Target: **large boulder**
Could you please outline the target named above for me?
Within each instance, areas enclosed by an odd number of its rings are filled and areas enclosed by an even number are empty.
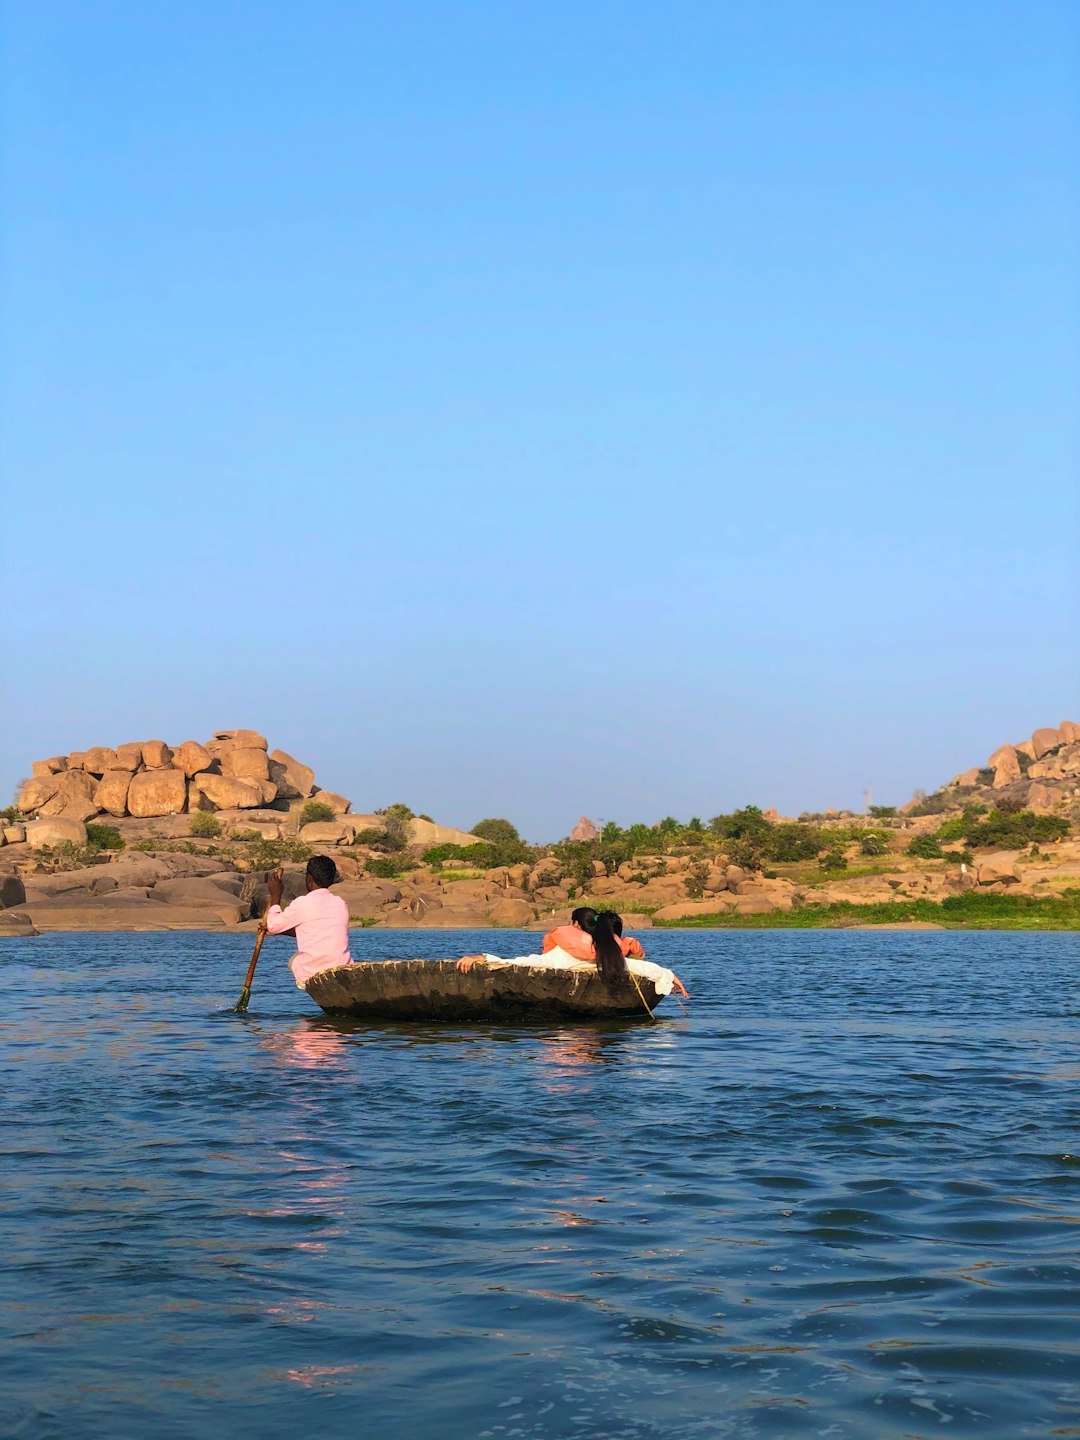
[[[215,879],[193,877],[195,878],[176,878],[159,881],[151,892],[152,898],[165,903],[187,905],[209,904],[217,906],[224,901],[239,900],[239,893],[230,886],[226,888]],[[238,888],[243,886],[240,880]]]
[[[333,892],[341,897],[349,907],[350,915],[361,918],[372,915],[385,908],[400,903],[402,895],[400,888],[392,882],[373,879],[340,882],[333,887]]]
[[[191,777],[202,771],[209,769],[213,763],[213,758],[204,746],[190,739],[185,741],[178,747],[173,756],[173,763],[175,767],[183,771],[186,776]]]
[[[41,761],[32,761],[31,774],[33,778],[41,778],[64,771],[68,768],[67,756],[54,756]]]
[[[29,822],[26,826],[26,842],[31,848],[36,849],[55,846],[69,842],[81,848],[87,844],[87,832],[85,824],[79,821],[65,818],[54,817]]]
[[[1022,774],[1017,753],[1014,746],[1007,744],[998,748],[988,759],[986,767],[993,771],[992,785],[994,789],[1001,789],[1019,780]]]
[[[703,900],[687,900],[666,905],[654,912],[653,920],[680,920],[724,912],[731,908],[730,901],[723,903],[716,899]]]
[[[82,770],[69,770],[59,775],[56,792],[43,804],[38,807],[39,816],[60,817],[76,821],[84,821],[93,817],[99,810],[95,797],[97,782],[94,777]]]
[[[26,902],[26,906],[0,913],[12,918],[25,913],[40,931],[131,931],[220,929],[225,926],[233,926],[248,918],[244,908],[232,897],[223,894],[221,903],[185,906],[164,904],[140,892],[93,897],[88,901],[75,898]]]
[[[1058,730],[1052,727],[1045,727],[1036,730],[1031,737],[1031,742],[1037,761],[1061,744],[1061,737]]]
[[[98,784],[94,793],[94,801],[98,809],[106,812],[115,817],[124,817],[127,813],[127,801],[128,791],[133,777],[129,771],[112,769],[104,774]]]
[[[343,815],[351,809],[351,802],[346,798],[333,792],[317,789],[312,796],[314,800],[331,808],[336,815]]]
[[[346,827],[339,821],[314,821],[301,827],[298,837],[303,844],[316,846],[325,845],[336,845],[344,843],[347,837]]]
[[[488,913],[492,925],[508,928],[519,928],[527,925],[533,918],[533,908],[527,901],[514,899],[498,899],[491,904]]]
[[[86,772],[100,777],[104,775],[106,771],[116,768],[116,752],[110,747],[97,746],[84,752],[83,763],[83,768]]]
[[[1062,744],[1070,745],[1080,742],[1080,724],[1066,720],[1061,722],[1058,728],[1058,733]]]
[[[220,756],[221,771],[224,775],[247,781],[269,779],[268,757],[265,750],[257,747],[233,745]],[[271,798],[277,795],[277,788],[275,784]]]
[[[128,811],[131,815],[137,817],[154,817],[180,814],[184,811],[187,801],[188,782],[182,770],[161,767],[146,770],[131,777],[127,798]]]
[[[260,748],[265,752],[268,743],[266,737],[253,729],[242,729],[222,730],[213,733],[212,740],[219,743],[232,743],[239,746]]]
[[[142,744],[133,742],[127,742],[116,747],[114,769],[123,770],[133,773],[140,769],[142,762]]]
[[[947,788],[968,788],[976,786],[979,782],[979,767],[974,767],[955,776],[948,784]]]
[[[269,777],[276,783],[278,794],[287,799],[306,799],[311,793],[314,786],[314,771],[283,750],[275,749],[269,756]]]
[[[366,830],[373,830],[384,831],[386,827],[383,817],[375,814],[355,814],[351,812],[337,817],[345,828],[350,840]]]
[[[25,842],[26,836],[26,832],[25,825],[16,822],[11,824],[3,825],[1,833],[2,833],[6,844],[15,844]]]
[[[0,879],[0,910],[23,904],[26,899],[26,891],[24,881],[17,875],[2,875]]]
[[[0,936],[7,938],[24,938],[38,936],[41,932],[33,924],[30,916],[25,911],[13,910],[0,912]]]
[[[977,877],[979,885],[988,885],[997,883],[1012,884],[1019,882],[1021,878],[1020,872],[1017,868],[1015,855],[1005,852],[989,856],[977,865]]]
[[[173,758],[173,751],[163,741],[152,740],[143,742],[141,747],[143,764],[148,769],[160,769],[171,767]]]
[[[1026,808],[1036,812],[1050,812],[1056,808],[1058,800],[1057,792],[1045,784],[1033,782],[1028,788],[1025,798]]]
[[[17,807],[23,814],[32,814],[36,812],[57,793],[59,786],[59,775],[54,773],[33,776],[26,781],[21,788],[16,801]]]
[[[258,808],[263,804],[262,789],[232,777],[202,772],[194,776],[190,783],[190,808],[221,810]]]

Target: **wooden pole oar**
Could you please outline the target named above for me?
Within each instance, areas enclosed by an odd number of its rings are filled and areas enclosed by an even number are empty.
[[[243,1013],[247,1011],[255,971],[263,943],[268,932],[265,927],[265,915],[260,926],[252,957],[247,972],[242,992],[235,1008],[236,1013]],[[283,873],[283,867],[279,866],[277,872],[280,877]]]

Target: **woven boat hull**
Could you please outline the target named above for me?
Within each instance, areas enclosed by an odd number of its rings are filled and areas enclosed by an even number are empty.
[[[588,1019],[643,1016],[657,1005],[660,998],[651,982],[640,979],[641,996],[631,981],[609,989],[595,971],[520,965],[493,967],[478,964],[467,972],[458,971],[455,961],[401,960],[357,963],[317,973],[307,982],[307,992],[325,1012],[371,1018],[455,1022],[545,1019]]]

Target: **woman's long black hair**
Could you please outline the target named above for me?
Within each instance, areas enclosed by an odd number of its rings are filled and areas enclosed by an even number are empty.
[[[618,921],[621,932],[621,921],[614,912],[606,911],[596,914],[591,922],[586,927],[594,942],[597,968],[606,985],[612,986],[628,978],[628,968],[617,938],[617,932],[613,923]]]

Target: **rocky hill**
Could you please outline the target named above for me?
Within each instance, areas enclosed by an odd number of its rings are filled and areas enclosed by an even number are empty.
[[[987,759],[983,766],[976,766],[957,775],[931,797],[916,796],[902,808],[902,814],[924,809],[930,799],[942,810],[975,804],[1019,806],[1040,813],[1074,809],[1080,798],[1080,724],[1064,720],[1059,726],[1036,729],[1028,739],[998,747]]]
[[[238,825],[265,838],[280,838],[283,821],[316,797],[323,815],[346,816],[352,808],[347,797],[317,787],[313,769],[281,749],[269,751],[266,738],[253,729],[218,730],[205,744],[189,739],[172,748],[160,739],[101,746],[33,762],[31,778],[21,784],[15,801],[18,814],[30,821],[26,838],[37,845],[86,844],[85,822],[100,819],[118,828],[127,838],[170,837],[190,833],[190,821],[175,819],[200,811],[215,812],[224,830]]]

